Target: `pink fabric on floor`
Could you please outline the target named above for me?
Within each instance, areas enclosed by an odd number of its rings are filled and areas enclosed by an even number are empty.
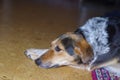
[[[93,71],[92,71],[91,75],[92,73],[92,80],[120,80],[120,77],[119,77],[112,73],[103,68],[98,68],[100,69],[97,69]]]

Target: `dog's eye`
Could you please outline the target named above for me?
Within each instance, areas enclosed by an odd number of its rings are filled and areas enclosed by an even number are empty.
[[[59,52],[60,51],[62,50],[60,49],[58,45],[57,47],[56,45],[55,50]]]

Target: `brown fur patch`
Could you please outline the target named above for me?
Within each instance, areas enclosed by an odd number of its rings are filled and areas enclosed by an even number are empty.
[[[81,39],[79,42],[78,41],[76,45],[79,46],[81,52],[79,53],[81,56],[82,60],[85,60],[83,62],[87,63],[90,59],[91,57],[92,59],[93,53],[92,49],[85,39]]]
[[[76,46],[74,50],[76,54],[80,55],[81,52],[79,48],[77,47]]]
[[[41,55],[41,59],[43,62],[48,60],[52,59],[52,58],[54,55],[54,51],[52,50],[47,51],[42,57]]]
[[[93,52],[92,49],[88,43],[83,37],[83,36],[79,34],[80,35],[76,34],[72,33],[73,32],[69,32],[63,35],[65,37],[63,38],[68,37],[69,37],[76,42],[75,43],[74,46],[75,44],[74,48],[75,46],[74,50],[79,56],[80,54],[81,59],[82,57],[83,62],[87,63],[92,57],[93,56]]]

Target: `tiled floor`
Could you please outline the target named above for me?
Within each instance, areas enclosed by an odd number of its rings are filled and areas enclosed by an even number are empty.
[[[43,1],[41,0],[13,0],[0,0],[0,80],[91,80],[91,74],[88,72],[83,70],[79,70],[67,67],[63,67],[54,69],[45,69],[39,68],[30,60],[25,57],[24,52],[26,49],[31,48],[47,48],[49,47],[49,43],[57,37],[57,36],[66,32],[73,31],[87,19],[94,16],[98,16],[110,9],[108,9],[99,6],[99,9],[95,8],[96,7],[90,6],[78,5],[78,3],[73,0],[67,1],[69,0],[61,0],[61,2],[57,2],[56,0],[53,0],[53,3],[50,3],[50,0]],[[49,4],[46,3],[49,2]]]

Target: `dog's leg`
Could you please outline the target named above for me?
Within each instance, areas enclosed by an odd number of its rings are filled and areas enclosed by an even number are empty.
[[[91,61],[89,70],[92,70],[98,68],[107,66],[118,63],[120,62],[120,53],[119,55],[120,51],[120,48],[117,48],[114,50],[115,51],[108,54],[100,55],[96,56],[92,62]]]
[[[35,49],[31,48],[33,49],[28,49],[24,52],[26,56],[32,60],[35,60],[44,54],[48,49]]]
[[[119,58],[115,58],[109,61],[103,62],[105,63],[97,64],[90,64],[90,65],[88,69],[90,71],[91,71],[95,69],[108,66],[116,64],[119,62]]]
[[[88,64],[81,64],[77,65],[70,65],[70,67],[77,68],[77,69],[88,70],[89,66]]]

